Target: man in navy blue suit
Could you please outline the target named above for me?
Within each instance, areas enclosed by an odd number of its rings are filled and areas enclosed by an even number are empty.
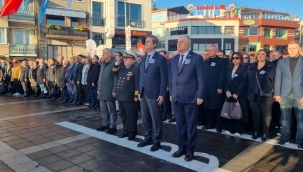
[[[300,56],[301,44],[295,41],[293,41],[288,44],[288,49],[289,57],[284,58],[279,60],[276,68],[276,72],[274,92],[276,101],[280,102],[282,117],[282,132],[281,139],[277,144],[284,145],[289,143],[290,135],[290,124],[292,108],[294,108],[297,121],[297,128],[296,141],[298,145],[298,149],[303,150],[303,89],[303,56]]]
[[[145,140],[138,144],[138,147],[143,147],[153,143],[150,151],[157,151],[161,147],[160,142],[162,138],[162,116],[161,105],[163,101],[166,92],[167,84],[167,64],[166,59],[155,51],[158,41],[157,37],[153,36],[147,36],[145,43],[145,47],[147,54],[142,59],[140,67],[139,95],[138,97],[140,101],[142,119],[145,133],[144,132]]]
[[[177,55],[172,59],[170,81],[170,98],[173,104],[173,108],[175,112],[175,116],[177,125],[177,128],[179,143],[178,142],[179,150],[172,154],[172,157],[180,157],[185,154],[184,161],[189,161],[193,160],[194,156],[194,150],[196,145],[197,121],[197,114],[198,106],[196,105],[201,105],[203,101],[204,77],[204,68],[203,61],[201,56],[195,53],[190,50],[191,42],[190,36],[183,35],[178,38],[177,48],[180,54]]]

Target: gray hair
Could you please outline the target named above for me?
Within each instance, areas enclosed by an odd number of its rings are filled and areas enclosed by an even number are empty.
[[[186,38],[188,41],[191,47],[191,38],[186,34],[183,35],[179,36],[179,38]]]
[[[282,55],[280,51],[273,51],[273,53],[277,53],[281,56]]]
[[[153,38],[152,39],[153,44],[158,44],[159,41],[157,37],[153,35],[149,35],[145,37],[147,38],[145,39],[149,38]]]

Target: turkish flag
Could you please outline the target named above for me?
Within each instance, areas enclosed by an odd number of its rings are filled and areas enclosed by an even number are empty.
[[[0,17],[8,16],[13,14],[17,12],[22,2],[22,0],[6,0],[0,13]]]
[[[143,44],[141,43],[137,43],[137,52],[142,55],[144,54],[145,50],[145,48]]]

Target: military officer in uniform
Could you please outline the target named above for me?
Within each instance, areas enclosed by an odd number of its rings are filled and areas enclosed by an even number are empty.
[[[120,57],[115,63],[113,70],[118,77],[117,91],[117,95],[116,100],[119,101],[119,108],[120,116],[122,120],[123,124],[123,133],[118,137],[121,138],[128,137],[128,140],[134,140],[137,133],[137,121],[138,115],[136,107],[136,103],[138,100],[139,73],[140,69],[134,64],[136,56],[132,51],[128,50],[124,52],[123,57]],[[124,66],[118,65],[122,62],[122,58],[124,62]]]

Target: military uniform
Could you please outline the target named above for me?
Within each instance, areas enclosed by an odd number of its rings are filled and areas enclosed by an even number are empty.
[[[138,94],[139,76],[140,69],[136,66],[133,63],[128,69],[124,66],[115,65],[113,68],[113,72],[118,76],[117,93],[116,100],[119,101],[119,110],[123,125],[123,129],[124,131],[120,138],[124,137],[128,137],[130,139],[128,140],[133,140],[135,137],[137,133],[137,122],[138,114],[137,112],[135,98],[138,98]],[[125,57],[124,55],[124,58],[132,58],[130,57]]]

